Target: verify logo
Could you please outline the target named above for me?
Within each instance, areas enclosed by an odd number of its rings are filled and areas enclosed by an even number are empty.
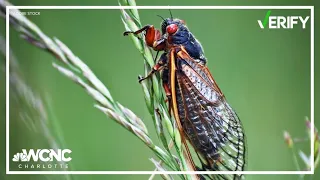
[[[308,21],[310,17],[308,16],[304,17],[300,16],[270,16],[271,12],[271,10],[268,10],[266,14],[264,19],[263,22],[260,20],[258,20],[258,23],[261,29],[269,28],[270,29],[292,29],[297,25],[298,25],[302,26],[302,30],[306,28],[306,24]]]

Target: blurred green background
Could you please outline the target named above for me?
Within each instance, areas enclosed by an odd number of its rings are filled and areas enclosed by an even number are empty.
[[[286,30],[260,30],[256,20],[263,20],[266,10],[173,10],[174,16],[185,20],[189,28],[202,44],[209,62],[208,67],[233,108],[237,111],[245,129],[248,145],[248,170],[296,170],[291,151],[283,141],[283,131],[287,129],[293,137],[306,137],[305,116],[310,117],[310,20],[305,30],[297,28]],[[56,71],[50,63],[55,60],[51,55],[32,46],[20,39],[18,34],[11,27],[10,34],[10,46],[18,61],[23,79],[46,103],[49,113],[48,119],[56,124],[49,124],[49,129],[55,132],[55,138],[62,137],[63,148],[72,149],[71,170],[153,170],[154,166],[149,160],[154,154],[137,138],[93,107],[93,101],[84,90]],[[88,65],[108,88],[115,99],[130,109],[142,118],[150,131],[150,136],[157,142],[153,124],[144,102],[143,93],[136,77],[143,72],[143,59],[132,43],[130,39],[122,36],[124,29],[119,10],[29,10],[40,12],[41,16],[27,16],[48,35],[57,37]],[[30,131],[15,112],[22,105],[11,103],[10,124],[10,156],[24,148],[48,148],[45,138],[38,132]],[[91,2],[70,0],[58,2],[51,0],[41,2],[34,0],[25,1],[13,0],[14,5],[117,5],[117,1],[102,1]],[[236,0],[227,2],[219,1],[182,1],[172,2],[168,0],[151,2],[145,0],[137,1],[138,5],[239,5]],[[161,21],[156,15],[169,16],[168,10],[139,10],[142,24],[154,24],[158,29]],[[73,175],[69,178],[78,180],[91,179],[147,179],[148,175]],[[62,179],[64,176],[24,175],[15,175],[5,176],[5,171],[1,171],[4,179]],[[298,179],[297,175],[251,175],[246,179]],[[309,15],[309,10],[272,10],[272,15]],[[253,5],[286,5],[285,1],[273,1],[268,3],[258,2]],[[308,154],[310,150],[310,143],[304,142],[297,147]],[[294,0],[291,5],[313,5],[304,1]],[[1,36],[5,35],[4,21],[1,19]],[[243,1],[242,5],[252,5],[251,1]],[[4,88],[1,89],[1,97],[4,101]],[[316,171],[315,179],[320,178],[320,173]],[[4,76],[0,76],[2,85],[4,87]],[[316,126],[320,126],[316,114]],[[316,93],[320,83],[316,83]],[[316,80],[320,74],[316,71]],[[1,108],[4,115],[4,103]],[[4,160],[1,165],[4,170]],[[4,121],[0,126],[4,128]],[[15,170],[13,162],[11,168]],[[3,135],[1,141],[5,140]]]

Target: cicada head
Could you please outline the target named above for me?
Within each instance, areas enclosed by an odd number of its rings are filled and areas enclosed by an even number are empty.
[[[175,19],[167,18],[168,19],[164,19],[164,20],[161,24],[162,35],[163,34],[174,35],[177,33],[187,31],[189,30],[187,28],[184,21],[179,19]]]
[[[201,62],[202,64],[206,64],[206,59],[204,55],[203,49],[200,43],[189,30],[184,21],[180,19],[167,18],[166,17],[161,24],[161,29],[163,38],[167,40],[167,44],[169,48],[170,46],[171,45],[176,46],[180,46],[182,45],[186,50],[189,55],[197,61]]]

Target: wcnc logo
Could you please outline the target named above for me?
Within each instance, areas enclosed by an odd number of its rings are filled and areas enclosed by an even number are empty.
[[[271,10],[267,11],[267,12],[263,22],[260,20],[258,20],[258,23],[261,29],[269,28],[270,29],[292,29],[297,26],[303,27],[301,28],[304,29],[306,28],[306,24],[308,21],[310,17],[308,16],[304,17],[300,16],[270,16],[271,12]]]
[[[72,151],[69,149],[55,149],[57,150],[51,149],[30,149],[28,152],[26,149],[22,149],[22,152],[15,153],[12,159],[13,162],[23,162],[18,164],[18,168],[20,169],[24,168],[27,169],[31,168],[31,169],[35,168],[39,169],[40,168],[56,168],[67,169],[69,164],[65,164],[73,159],[70,156],[70,155]]]

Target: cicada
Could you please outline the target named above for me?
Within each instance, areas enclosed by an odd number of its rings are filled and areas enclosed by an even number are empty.
[[[218,86],[206,65],[207,61],[201,44],[190,31],[183,20],[172,18],[163,19],[161,26],[161,32],[152,25],[147,25],[140,29],[134,32],[125,31],[124,36],[130,33],[137,34],[144,33],[146,45],[159,52],[163,52],[156,64],[148,75],[140,80],[144,80],[156,72],[160,72],[164,90],[168,98],[171,110],[181,134],[185,148],[187,149],[190,157],[187,141],[189,141],[201,163],[200,170],[207,171],[243,171],[246,164],[246,142],[243,128],[240,120],[236,113],[227,102],[226,98]],[[242,179],[244,175],[238,174],[222,174],[211,176],[206,176],[212,179]],[[191,156],[193,170],[199,170],[199,166],[195,166]]]

